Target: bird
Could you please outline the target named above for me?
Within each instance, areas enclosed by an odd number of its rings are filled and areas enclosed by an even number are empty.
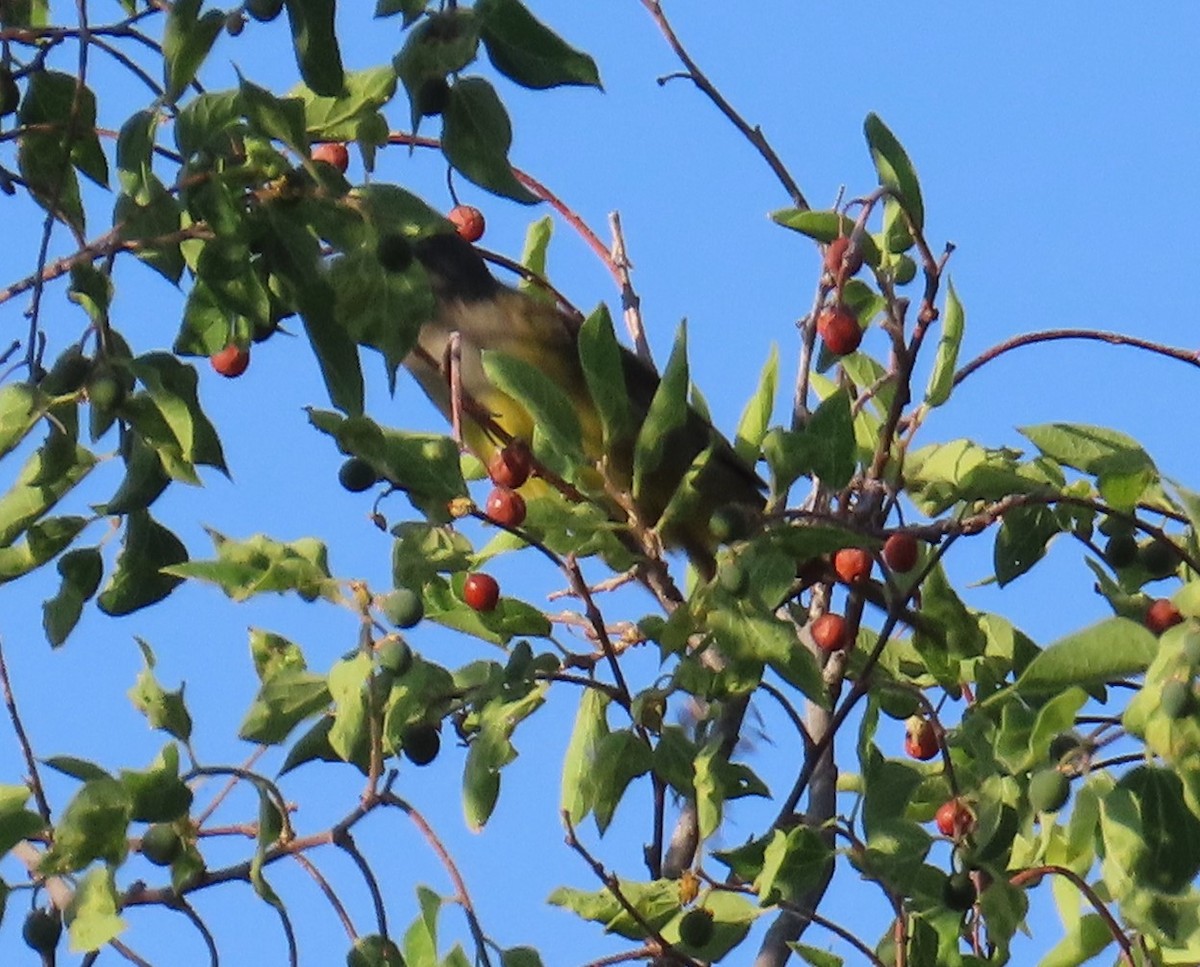
[[[619,523],[628,523],[631,512],[642,529],[654,529],[696,458],[711,448],[708,458],[688,482],[695,492],[685,514],[673,514],[656,533],[664,548],[682,548],[702,576],[710,579],[715,571],[714,550],[717,542],[708,524],[714,512],[727,510],[744,519],[763,510],[766,484],[705,416],[689,405],[684,419],[662,442],[660,459],[633,494],[635,440],[661,380],[653,367],[628,349],[620,346],[620,359],[634,432],[625,439],[605,441],[601,418],[588,388],[579,354],[579,322],[551,302],[498,281],[477,249],[455,233],[437,232],[414,241],[413,255],[427,273],[434,299],[433,316],[420,327],[417,344],[404,363],[431,401],[449,419],[455,406],[447,361],[451,335],[458,333],[460,355],[458,369],[463,398],[486,411],[486,419],[472,418],[469,405],[461,428],[464,445],[486,464],[504,442],[493,431],[497,425],[510,437],[533,443],[534,420],[523,405],[491,384],[482,364],[482,352],[495,350],[533,365],[561,389],[579,417],[583,453],[602,480],[606,514]]]

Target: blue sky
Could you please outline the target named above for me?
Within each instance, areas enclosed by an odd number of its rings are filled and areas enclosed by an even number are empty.
[[[770,2],[746,6],[670,4],[667,11],[692,55],[750,123],[760,125],[815,207],[869,191],[875,183],[861,128],[866,113],[877,112],[904,143],[922,179],[931,242],[957,244],[950,271],[967,311],[964,360],[1016,332],[1055,327],[1114,329],[1180,346],[1199,344],[1189,273],[1199,254],[1200,197],[1196,191],[1199,9],[1186,5],[1113,8],[1084,17],[1065,4],[923,5],[918,11],[859,5]],[[796,322],[812,300],[818,263],[815,247],[766,218],[788,199],[761,160],[688,81],[654,82],[679,67],[639,3],[553,4],[529,4],[562,34],[597,57],[606,90],[535,94],[500,85],[514,120],[513,161],[548,185],[605,237],[607,212],[620,210],[646,321],[660,362],[680,318],[688,318],[694,376],[723,428],[731,430],[772,343],[782,350],[780,420],[796,365]],[[40,632],[40,603],[54,587],[48,576],[5,586],[0,630],[22,709],[39,755],[71,753],[114,767],[150,762],[161,744],[123,698],[140,665],[135,633],[155,646],[164,683],[185,682],[205,760],[238,762],[251,751],[231,738],[253,694],[245,628],[266,627],[300,641],[318,669],[354,646],[354,615],[328,606],[263,600],[235,607],[209,587],[184,587],[160,608],[115,621],[90,611],[64,649],[51,654]],[[201,365],[201,397],[222,433],[235,483],[211,474],[204,490],[171,491],[155,508],[199,557],[208,552],[203,523],[236,537],[262,531],[287,540],[310,534],[329,541],[334,573],[387,586],[390,542],[365,519],[370,503],[337,487],[338,455],[306,425],[301,406],[326,403],[314,365],[301,341],[274,339],[258,348],[245,378],[225,382]],[[622,948],[541,901],[556,884],[594,888],[589,871],[559,843],[557,777],[576,694],[560,694],[515,737],[521,757],[506,770],[500,807],[483,834],[466,833],[458,800],[463,750],[450,749],[428,770],[403,769],[398,788],[434,821],[461,865],[486,927],[502,944],[539,946],[548,965],[575,964]],[[974,375],[921,432],[925,444],[967,435],[989,445],[1022,445],[1015,426],[1055,420],[1092,422],[1124,430],[1141,440],[1165,473],[1200,488],[1200,462],[1190,415],[1196,375],[1182,364],[1088,343],[1056,343],[1017,352]],[[966,592],[970,605],[1005,613],[1041,644],[1105,614],[1075,544],[1059,543],[1045,566],[1001,592],[982,587]],[[401,816],[369,819],[360,837],[390,895],[393,929],[412,920],[414,884],[452,889],[428,848]],[[116,318],[140,351],[169,347],[178,321],[179,295],[135,266],[118,264]],[[283,946],[271,913],[241,887],[222,887],[196,899],[237,962],[239,931],[256,925],[255,960],[283,964]],[[271,877],[294,910],[305,963],[339,962],[346,941],[308,877],[280,866]],[[239,39],[222,38],[212,63],[211,85],[230,83],[229,64],[276,88],[291,86],[295,72],[273,29],[251,24]],[[286,786],[302,829],[317,830],[353,807],[358,785],[349,770],[333,766],[300,771]],[[565,225],[559,225],[549,264],[555,285],[584,308],[616,298],[606,272]],[[199,939],[168,912],[132,913],[130,943],[155,963],[201,963]],[[648,791],[636,788],[602,844],[588,826],[587,839],[622,876],[640,877]],[[384,63],[400,45],[397,22],[371,23],[362,0],[341,5],[348,67]],[[450,207],[438,158],[397,148],[383,152],[376,178],[409,186],[436,206]],[[392,426],[438,427],[439,419],[410,380],[390,400],[376,360],[369,356],[370,412]],[[487,211],[487,247],[516,256],[534,211],[492,198],[459,179],[459,196]],[[874,941],[886,922],[872,890],[851,875],[838,880],[826,909]],[[506,590],[536,602],[562,582],[539,561],[520,554],[494,567]],[[4,249],[11,279],[31,271],[38,216],[3,198],[14,243]],[[765,737],[746,756],[784,785],[789,737],[764,708]],[[422,628],[413,644],[449,666],[492,654],[488,647]],[[79,335],[84,317],[52,286],[45,309],[52,350]],[[959,543],[947,564],[962,583],[989,575],[991,539]],[[367,898],[349,864],[321,855],[362,931],[369,925]],[[1031,962],[1057,935],[1047,887],[1034,899],[1036,939],[1019,948],[1014,963]],[[755,829],[755,807],[738,804],[722,844],[734,844]],[[109,72],[101,91],[136,109],[148,98]],[[0,782],[19,782],[23,771],[10,740],[0,740]],[[104,467],[83,499],[97,502],[120,477],[116,467]],[[651,607],[648,599],[626,595],[609,618],[637,618]],[[0,925],[0,954],[20,949],[18,916]],[[255,806],[247,795],[225,808],[225,822],[253,818]],[[0,305],[10,333],[22,332],[25,302]],[[447,938],[466,938],[461,919],[449,913]],[[807,941],[846,953],[831,937],[813,931]],[[52,799],[61,809],[71,785],[52,781]],[[642,656],[635,674],[652,679],[654,664]],[[384,510],[398,521],[404,502],[392,499]],[[878,331],[863,348],[886,351]],[[97,220],[110,205],[95,195]]]

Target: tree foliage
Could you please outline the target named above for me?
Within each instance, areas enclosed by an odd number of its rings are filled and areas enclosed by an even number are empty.
[[[44,239],[16,253],[30,274],[11,280],[0,301],[29,300],[29,334],[12,345],[0,394],[0,455],[8,469],[0,502],[0,581],[55,567],[61,583],[42,608],[48,645],[66,648],[85,610],[125,617],[155,606],[187,581],[209,584],[235,604],[269,593],[352,611],[360,630],[339,659],[316,661],[283,635],[253,629],[249,643],[258,690],[238,737],[281,752],[278,774],[200,758],[191,735],[203,712],[158,678],[152,645],[127,697],[163,739],[155,760],[111,769],[67,754],[38,761],[12,700],[6,705],[30,774],[0,787],[0,851],[21,860],[28,877],[0,885],[10,918],[23,891],[39,906],[25,938],[54,950],[60,916],[73,954],[138,944],[124,914],[146,904],[184,911],[218,962],[214,935],[190,903],[207,889],[237,881],[288,924],[289,909],[271,884],[271,866],[331,844],[352,857],[371,893],[374,927],[349,941],[348,964],[540,964],[534,946],[500,947],[475,911],[455,864],[397,783],[453,739],[461,743],[464,821],[477,830],[493,817],[519,742],[536,735],[548,694],[569,694],[577,712],[560,774],[562,822],[587,886],[563,885],[548,900],[626,941],[624,958],[664,964],[728,962],[840,964],[809,928],[834,930],[872,964],[968,967],[1007,963],[1035,890],[1047,880],[1069,926],[1044,964],[1076,965],[1107,949],[1128,966],[1200,962],[1200,727],[1195,680],[1200,660],[1200,495],[1165,477],[1135,439],[1101,427],[1065,422],[1023,427],[1024,452],[967,439],[925,443],[921,426],[975,372],[1017,346],[1074,337],[1126,343],[1187,362],[1191,353],[1115,334],[1061,330],[1017,336],[964,365],[958,355],[968,315],[949,277],[953,247],[934,241],[946,217],[926,208],[915,164],[884,120],[869,114],[863,131],[878,183],[834,210],[815,211],[763,135],[743,122],[678,43],[657,3],[645,3],[701,91],[749,138],[788,199],[773,220],[823,247],[814,307],[798,331],[799,387],[779,425],[780,359],[772,352],[739,422],[730,453],[760,469],[768,493],[763,514],[715,513],[688,580],[659,537],[693,529],[714,447],[702,452],[647,520],[645,498],[679,429],[704,412],[689,380],[684,329],[650,399],[630,398],[627,362],[604,307],[577,325],[579,387],[514,356],[484,355],[486,377],[533,416],[537,432],[502,453],[533,466],[522,500],[480,506],[485,468],[450,435],[422,433],[368,411],[363,349],[380,356],[391,389],[435,310],[436,288],[409,246],[455,226],[432,204],[389,180],[382,150],[441,151],[449,172],[515,204],[567,206],[508,158],[514,132],[495,75],[531,90],[601,83],[596,62],[515,0],[485,0],[433,10],[411,0],[379,0],[373,15],[400,38],[393,62],[354,72],[343,67],[333,0],[249,0],[241,7],[122,0],[114,21],[54,22],[47,0],[1,4],[0,102],[18,170],[0,169],[0,187],[45,211]],[[372,518],[393,536],[390,587],[332,572],[322,541],[210,533],[211,547],[186,545],[162,495],[229,470],[218,427],[201,402],[195,361],[207,357],[227,376],[289,331],[304,334],[328,395],[311,403],[312,446],[342,453],[348,489],[373,491]],[[995,583],[1005,587],[1035,569],[1056,537],[1075,542],[1113,616],[1052,642],[1034,642],[1002,615],[975,610],[944,567],[960,541],[992,541]],[[384,897],[351,833],[369,814],[403,814],[444,861],[455,892]],[[247,30],[289,31],[301,84],[282,94],[243,76],[228,90],[206,86],[214,43]],[[133,259],[186,296],[170,353],[128,340],[113,269]],[[234,863],[212,859],[212,808],[196,791],[213,776],[254,791],[249,843]],[[492,587],[479,575],[500,554],[557,567],[574,603],[568,614]],[[872,937],[851,936],[822,902],[835,869],[852,868],[893,912]],[[796,728],[767,753],[796,763],[788,789],[770,789],[743,745],[748,707],[778,703]],[[297,771],[329,770],[344,817],[325,830],[300,829],[286,790]],[[606,866],[594,846],[634,788],[649,791],[644,852]],[[89,56],[115,56],[144,98],[113,133],[97,125],[109,94],[91,84]],[[773,815],[742,845],[712,851],[732,802],[761,798]],[[522,267],[524,290],[544,300],[548,222],[534,222]],[[457,668],[421,646],[430,622],[482,645]],[[589,450],[578,399],[610,451],[633,454],[623,492]],[[465,947],[438,948],[440,913],[453,901],[466,911]],[[46,303],[62,293],[84,313],[82,337],[47,322]],[[370,178],[353,185],[330,145],[352,144]],[[124,465],[118,487],[98,493],[91,472],[106,459]],[[41,777],[53,770],[75,783],[68,801],[51,803]],[[624,582],[650,592],[653,612],[612,590]],[[908,756],[891,754],[880,736],[902,724]],[[483,547],[462,520],[501,523]],[[458,400],[468,422],[496,432],[470,398]],[[59,48],[82,50],[75,74],[54,65]],[[74,252],[51,261],[46,244],[66,232]],[[605,255],[633,308],[627,266]],[[558,830],[531,830],[542,849],[559,840]],[[831,312],[854,328],[834,339]],[[389,930],[385,909],[412,925]],[[163,868],[146,883],[142,858]]]

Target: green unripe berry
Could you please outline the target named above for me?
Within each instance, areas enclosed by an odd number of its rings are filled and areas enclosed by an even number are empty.
[[[1170,575],[1175,569],[1178,563],[1178,553],[1173,543],[1166,540],[1160,540],[1156,538],[1143,545],[1139,550],[1139,558],[1142,565],[1153,577],[1160,578]]]
[[[390,636],[377,647],[377,655],[381,667],[395,676],[402,676],[411,668],[413,661],[412,651],[406,642],[397,636]]]
[[[110,412],[119,407],[126,397],[126,389],[122,382],[110,370],[103,370],[94,374],[87,386],[87,394],[90,401],[100,412]]]
[[[701,948],[708,944],[712,938],[714,930],[713,919],[711,912],[703,908],[694,908],[684,915],[679,925],[679,933],[682,943],[693,948]]]
[[[416,592],[406,587],[401,587],[386,595],[380,603],[381,608],[386,617],[397,627],[401,629],[408,629],[413,627],[421,621],[424,615],[422,599]]]
[[[142,838],[141,847],[142,854],[149,862],[162,867],[171,865],[178,857],[182,850],[182,841],[177,831],[170,824],[161,823],[150,826]]]
[[[1056,812],[1064,806],[1069,796],[1070,784],[1066,776],[1056,768],[1048,767],[1035,772],[1030,780],[1028,794],[1031,807],[1038,812]]]

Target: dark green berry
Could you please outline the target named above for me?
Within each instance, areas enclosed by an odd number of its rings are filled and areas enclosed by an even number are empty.
[[[92,360],[85,356],[78,346],[72,346],[62,353],[40,382],[40,388],[49,395],[55,396],[75,393],[84,386],[92,372]]]
[[[381,668],[396,676],[402,676],[411,668],[413,661],[412,651],[406,642],[397,636],[388,636],[377,648],[376,652]]]
[[[246,12],[258,22],[268,22],[276,18],[282,11],[284,0],[246,0],[245,5]]]
[[[1120,569],[1130,566],[1138,557],[1138,545],[1132,534],[1118,534],[1109,538],[1105,546],[1104,553],[1105,560],[1113,569]]]
[[[964,912],[972,907],[977,897],[977,891],[969,873],[961,870],[948,876],[943,886],[943,900],[947,908],[955,911]]]
[[[1052,762],[1059,763],[1064,757],[1078,749],[1082,743],[1080,738],[1075,732],[1059,733],[1052,740],[1049,747],[1049,757]]]
[[[1038,812],[1056,812],[1064,806],[1069,796],[1070,784],[1066,776],[1055,767],[1047,767],[1033,774],[1030,780],[1028,794],[1031,807]]]
[[[105,369],[94,374],[87,386],[87,394],[90,401],[100,412],[110,412],[116,409],[123,403],[127,393],[126,388],[116,375],[109,370]]]
[[[171,825],[163,823],[151,825],[142,838],[141,851],[144,857],[153,864],[164,867],[172,864],[178,857],[182,850],[182,842],[178,833]]]
[[[390,233],[381,237],[377,245],[376,254],[378,261],[386,271],[396,273],[403,272],[411,265],[413,258],[412,248],[405,236],[395,233]]]
[[[1170,575],[1175,569],[1178,563],[1178,553],[1173,543],[1169,541],[1155,538],[1144,545],[1139,549],[1139,558],[1142,565],[1153,577],[1160,578]]]
[[[679,933],[682,943],[693,948],[701,948],[708,944],[712,938],[714,930],[713,914],[705,908],[695,908],[684,915],[679,924]]]
[[[409,727],[402,735],[402,747],[404,754],[414,765],[423,766],[432,762],[437,756],[440,749],[440,734],[435,726],[426,724]]]
[[[22,927],[22,936],[27,946],[40,954],[49,955],[57,946],[62,930],[61,919],[57,912],[47,909],[33,909],[27,916]]]
[[[735,505],[728,505],[713,512],[709,522],[709,530],[716,543],[725,544],[743,539],[749,534],[750,526],[747,514],[743,508]]]
[[[361,458],[353,457],[344,462],[339,470],[338,477],[339,481],[344,488],[351,492],[356,493],[364,491],[374,486],[379,479],[373,467]]]
[[[721,586],[732,595],[739,596],[747,590],[749,583],[749,578],[745,568],[737,560],[729,562],[718,571],[718,578]]]

